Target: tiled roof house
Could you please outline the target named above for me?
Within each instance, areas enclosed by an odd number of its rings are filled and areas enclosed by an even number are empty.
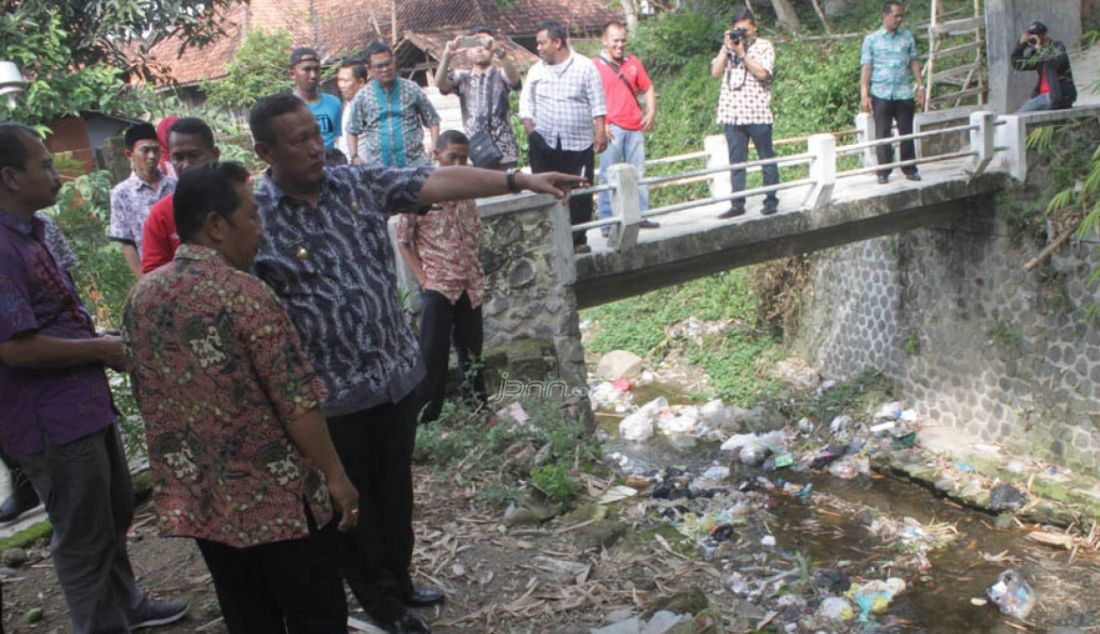
[[[592,34],[598,32],[606,22],[621,16],[608,7],[606,0],[518,0],[503,10],[492,0],[252,0],[231,7],[225,36],[201,49],[190,49],[181,56],[177,55],[178,42],[167,40],[153,49],[151,56],[178,86],[195,86],[201,81],[225,76],[224,69],[250,29],[285,30],[290,33],[296,46],[313,46],[327,59],[334,60],[362,51],[372,40],[379,39],[392,43],[395,9],[397,38],[395,54],[404,75],[424,79],[424,71],[433,68],[447,39],[474,26],[484,26],[506,33],[513,41],[509,44],[510,52],[523,67],[536,60],[522,45],[533,48],[533,38],[541,21],[553,19],[563,23],[575,34]]]

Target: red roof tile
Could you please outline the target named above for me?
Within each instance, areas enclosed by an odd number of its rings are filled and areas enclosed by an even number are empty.
[[[190,84],[203,80],[224,77],[224,68],[250,29],[287,30],[296,46],[313,46],[325,57],[336,58],[361,50],[380,35],[388,42],[391,30],[391,0],[251,0],[249,5],[233,5],[227,20],[226,36],[200,49],[190,49],[182,56],[178,55],[178,42],[171,40],[160,43],[151,52],[150,57],[165,70],[168,77],[180,84]],[[518,0],[504,12],[491,0],[400,0],[397,4],[397,27],[399,34],[408,31],[426,33],[484,26],[513,35],[533,35],[539,23],[549,19],[557,20],[574,30],[593,31],[619,14],[607,7],[607,0]],[[311,3],[315,12],[311,17],[309,9]]]

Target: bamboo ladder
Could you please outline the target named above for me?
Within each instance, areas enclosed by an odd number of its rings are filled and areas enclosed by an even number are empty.
[[[982,11],[981,0],[973,0],[973,17],[956,17],[966,11],[965,7],[946,12],[942,11],[942,0],[932,0],[930,21],[928,26],[929,42],[929,54],[924,69],[926,91],[923,106],[925,112],[935,106],[942,107],[953,100],[952,106],[958,107],[965,99],[976,98],[976,103],[980,105],[985,103],[987,91],[986,70],[983,55],[983,35],[984,17]],[[963,43],[945,47],[945,41],[960,37],[969,38]],[[939,86],[948,86],[956,90],[945,94],[939,94]],[[943,69],[936,71],[936,61],[950,60]],[[972,53],[973,57],[967,62],[967,53]]]

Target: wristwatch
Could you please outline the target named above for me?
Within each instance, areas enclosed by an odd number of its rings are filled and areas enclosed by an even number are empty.
[[[508,168],[506,172],[506,185],[508,190],[513,193],[519,193],[521,190],[516,181],[517,168]]]

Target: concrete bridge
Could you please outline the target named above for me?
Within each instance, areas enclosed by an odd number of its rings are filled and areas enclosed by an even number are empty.
[[[908,137],[875,140],[868,116],[857,116],[855,141],[841,146],[832,134],[810,136],[799,153],[742,165],[751,173],[769,162],[783,165],[786,181],[775,187],[781,201],[778,214],[759,216],[759,201],[769,188],[759,187],[735,194],[730,192],[728,155],[722,137],[707,138],[704,150],[676,160],[706,161],[706,167],[640,179],[631,165],[613,166],[607,184],[578,191],[575,195],[609,191],[614,216],[571,228],[566,206],[546,196],[526,195],[479,200],[485,231],[481,255],[487,283],[484,312],[487,350],[503,345],[511,370],[530,376],[554,374],[578,389],[587,383],[576,310],[741,266],[894,233],[966,215],[979,202],[1023,180],[1027,173],[1026,142],[1029,129],[1100,114],[1100,107],[1090,106],[1061,112],[1009,115],[966,109],[922,114],[918,130]],[[892,166],[919,165],[923,181],[911,182],[895,173],[889,185],[877,184],[874,147],[907,138],[918,142],[918,158],[910,163],[895,162]],[[638,185],[708,181],[709,196],[640,212]],[[748,198],[748,214],[730,221],[716,218],[736,198]],[[571,232],[586,230],[593,253],[573,255]],[[661,228],[639,232],[642,218],[659,218]],[[584,398],[577,389],[579,408],[588,409]],[[610,226],[610,237],[604,240],[600,228]]]

